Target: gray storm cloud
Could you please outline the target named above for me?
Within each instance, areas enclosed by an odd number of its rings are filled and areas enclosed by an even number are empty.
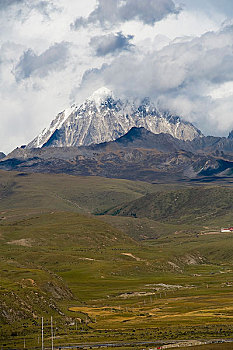
[[[159,51],[154,50],[149,54],[143,55],[129,52],[114,59],[111,64],[104,64],[101,69],[90,70],[85,73],[79,90],[80,92],[91,86],[97,87],[103,85],[108,86],[121,95],[132,97],[143,97],[148,96],[155,100],[159,106],[180,114],[192,121],[209,133],[217,130],[222,131],[233,126],[232,110],[233,106],[233,101],[228,98],[226,101],[220,98],[216,99],[212,98],[211,91],[219,87],[223,84],[233,81],[233,52],[232,48],[233,36],[233,26],[229,26],[218,32],[209,32],[200,37],[179,42],[175,41]]]
[[[28,78],[32,76],[38,76],[42,78],[48,75],[52,71],[58,71],[64,68],[68,57],[69,47],[69,43],[65,42],[56,43],[41,54],[40,55],[36,55],[33,50],[30,49],[24,52],[16,66],[14,73],[17,81],[20,81]]]
[[[174,3],[172,0],[104,0],[98,0],[97,7],[90,14],[87,18],[82,17],[78,17],[71,25],[71,29],[77,30],[81,27],[86,27],[90,24],[95,24],[100,25],[106,27],[110,27],[117,24],[122,23],[133,20],[138,20],[148,25],[153,25],[157,22],[161,20],[171,14],[178,14],[180,10]]]
[[[92,37],[90,41],[90,46],[95,50],[95,54],[98,56],[105,56],[109,54],[114,54],[118,53],[122,51],[128,50],[133,46],[130,42],[133,38],[135,36],[130,35],[126,36],[124,35],[120,32],[116,33],[117,34],[112,33],[105,35]]]

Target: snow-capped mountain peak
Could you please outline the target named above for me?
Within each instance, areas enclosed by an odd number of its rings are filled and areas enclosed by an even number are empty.
[[[92,101],[97,104],[95,105],[99,105],[103,102],[110,97],[114,99],[114,95],[112,91],[106,87],[101,87],[92,94],[87,100],[90,101]]]
[[[160,112],[156,107],[148,98],[143,99],[141,103],[131,102],[127,99],[119,99],[115,97],[112,91],[104,86],[93,93],[84,103],[79,106],[74,105],[70,108],[58,114],[58,115],[44,131],[28,144],[27,148],[55,147],[86,146],[92,144],[97,144],[115,140],[124,135],[133,127],[142,127],[156,134],[162,133],[166,133],[170,134],[174,137],[183,140],[193,140],[194,138],[202,136],[201,132],[192,124],[184,121],[178,116],[174,116],[168,112]]]

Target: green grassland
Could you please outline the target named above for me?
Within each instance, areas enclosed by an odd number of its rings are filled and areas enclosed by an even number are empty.
[[[197,224],[213,221],[214,219],[224,217],[228,214],[232,215],[233,207],[233,191],[231,187],[214,187],[210,186],[208,187],[184,188],[174,191],[151,193],[147,195],[112,209],[108,213],[112,215],[116,215],[142,218],[147,217],[147,218],[159,221],[176,224]]]
[[[153,185],[139,181],[135,182],[124,180],[115,180],[98,177],[82,177],[65,175],[33,174],[10,172],[0,171],[0,210],[9,209],[23,209],[21,208],[33,209],[37,208],[42,209],[50,209],[63,210],[86,213],[105,210],[124,202],[138,198],[141,196],[151,192],[155,189]]]
[[[50,346],[50,317],[53,316],[55,336],[54,345],[99,342],[111,342],[166,341],[170,339],[233,338],[233,234],[219,234],[219,228],[233,221],[231,188],[212,187],[184,188],[177,185],[153,185],[145,183],[90,177],[77,177],[65,175],[24,174],[0,172],[0,347],[4,349],[24,349],[24,343],[27,349],[40,348],[40,328],[42,315],[45,323],[45,346]],[[119,207],[131,206],[135,202],[142,201],[144,213],[136,216],[95,215]],[[153,205],[154,198],[162,202],[162,192],[166,206],[161,215],[152,216],[153,209],[147,210],[147,204]],[[180,198],[179,206],[182,213],[178,218],[173,195],[178,192],[185,205]],[[197,215],[192,213],[195,199],[200,208]],[[205,208],[205,203],[201,196],[206,199],[205,220],[200,214]],[[216,345],[216,349],[228,349],[229,344],[224,344],[222,348]],[[220,197],[226,194],[227,200]]]

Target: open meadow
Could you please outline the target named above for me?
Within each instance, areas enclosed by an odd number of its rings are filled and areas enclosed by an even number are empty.
[[[76,177],[65,175],[22,174],[1,171],[0,179],[0,348],[5,349],[41,348],[41,317],[44,317],[44,336],[45,348],[51,345],[50,320],[53,316],[54,345],[124,342],[131,344],[144,341],[165,344],[170,340],[199,339],[224,339],[233,338],[233,235],[229,233],[221,234],[220,227],[230,224],[233,219],[232,188],[210,187],[187,188],[177,185],[156,185],[138,182],[90,177]],[[183,200],[200,209],[190,215],[190,205],[179,217],[172,208],[172,216],[164,219],[162,214],[155,211],[157,216],[152,217],[153,207],[164,196],[164,212],[174,203],[173,198],[174,191],[178,191]],[[217,344],[197,349],[230,349],[231,344]],[[205,204],[201,197],[202,193],[213,202],[215,195],[217,205]],[[142,200],[144,213],[137,214],[137,207],[132,204]],[[113,210],[120,207],[126,208],[123,216]],[[107,211],[113,211],[115,215],[99,215]],[[147,211],[147,196],[150,196],[150,210]],[[143,348],[152,348],[156,346],[148,343]],[[222,202],[217,199],[225,194]],[[199,212],[205,212],[203,218]]]

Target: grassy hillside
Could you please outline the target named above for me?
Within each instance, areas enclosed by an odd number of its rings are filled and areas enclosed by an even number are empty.
[[[197,187],[195,188],[189,188],[173,191],[160,192],[149,194],[133,201],[117,207],[109,211],[108,214],[141,218],[146,217],[158,221],[177,224],[194,224],[201,225],[204,223],[223,217],[229,216],[228,220],[230,225],[230,219],[233,212],[233,188],[215,187]]]
[[[112,226],[124,232],[129,236],[134,239],[138,241],[142,241],[155,240],[160,237],[164,237],[180,233],[190,232],[190,226],[187,224],[178,224],[176,225],[172,223],[166,223],[149,219],[145,217],[140,218],[121,216],[102,215],[104,216],[98,216],[98,218],[108,223]],[[196,232],[200,232],[203,228],[202,226],[198,227],[194,226],[196,227],[192,227],[191,232],[195,233]]]
[[[0,344],[2,345],[12,337],[12,343],[14,339],[22,338],[24,334],[32,338],[35,331],[38,336],[39,323],[41,315],[48,319],[51,314],[59,325],[61,334],[67,325],[73,322],[73,318],[67,312],[67,305],[74,303],[80,304],[80,298],[87,297],[87,292],[93,282],[97,285],[101,279],[101,270],[110,271],[113,257],[105,260],[103,250],[119,249],[123,246],[127,247],[138,246],[135,242],[126,235],[103,222],[90,217],[70,212],[54,212],[30,215],[18,210],[16,215],[7,215],[0,223],[0,282]],[[81,313],[80,320],[84,320],[86,316]],[[84,283],[84,287],[82,292],[79,287]]]
[[[85,213],[105,210],[126,201],[135,199],[150,192],[154,191],[154,186],[150,184],[138,181],[134,182],[126,180],[121,180],[107,179],[99,177],[86,177],[66,175],[34,174],[0,171],[0,210],[11,209],[20,209],[24,208],[31,209],[39,208],[44,209],[51,209],[81,212]]]
[[[56,326],[56,344],[79,342],[124,340],[129,341],[172,339],[190,339],[198,337],[230,337],[233,329],[232,320],[233,305],[232,301],[233,281],[232,257],[231,250],[233,239],[232,235],[197,236],[193,234],[167,235],[140,245],[121,232],[98,220],[73,213],[61,212],[51,213],[28,219],[21,214],[21,218],[6,218],[0,224],[1,240],[0,252],[1,302],[0,313],[1,317],[0,340],[1,345],[7,344],[9,348],[23,348],[24,337],[30,349],[37,344],[37,340],[40,333],[40,318],[43,314],[47,326],[45,330],[45,342],[49,345],[49,321],[52,314]]]

